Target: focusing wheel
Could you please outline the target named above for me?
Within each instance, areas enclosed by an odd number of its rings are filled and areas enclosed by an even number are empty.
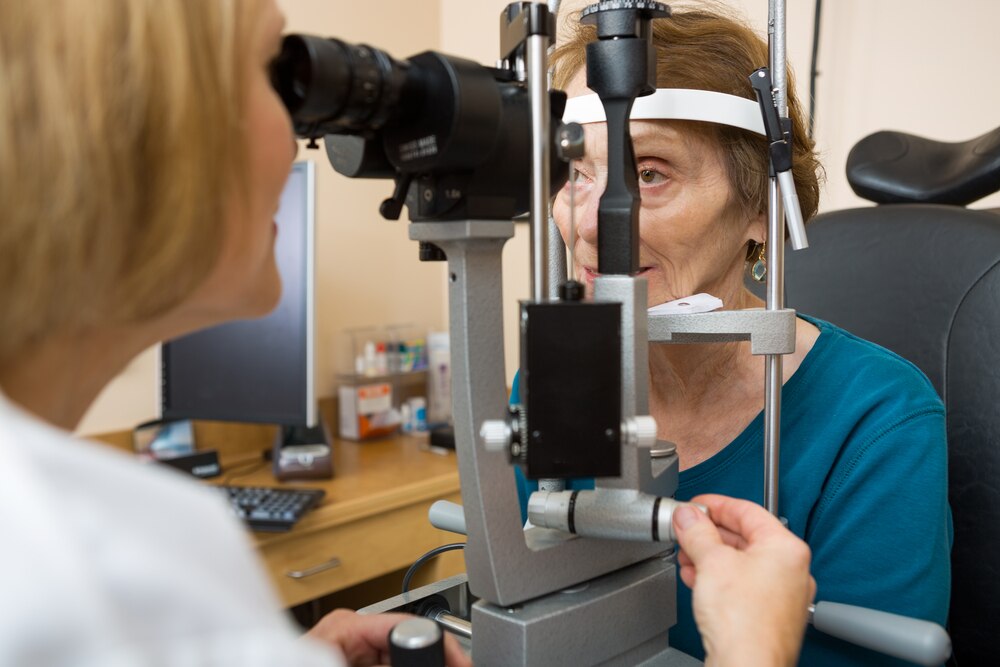
[[[623,10],[640,12],[640,18],[664,18],[670,16],[670,9],[668,5],[650,0],[602,0],[602,1],[589,6],[581,12],[581,23],[593,23],[596,19],[588,18],[601,12]]]

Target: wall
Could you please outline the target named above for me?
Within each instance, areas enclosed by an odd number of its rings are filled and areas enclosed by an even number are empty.
[[[954,0],[946,6],[926,0],[839,0],[824,3],[818,69],[816,138],[829,175],[820,210],[866,205],[847,186],[843,167],[851,146],[866,135],[882,129],[897,129],[949,141],[969,139],[997,126],[1000,92],[994,69],[1000,61],[1000,41],[993,36],[1000,19],[1000,4],[990,0]],[[446,302],[443,268],[415,263],[413,245],[405,239],[404,225],[381,222],[373,212],[388,190],[385,183],[346,182],[331,172],[320,154],[318,160],[319,297],[320,389],[332,388],[332,335],[341,328],[379,322],[389,318],[433,326],[445,326]],[[328,33],[383,46],[401,58],[431,47],[485,63],[494,63],[499,51],[497,27],[504,0],[435,0],[362,3],[339,0],[281,0],[292,30]],[[91,432],[128,426],[153,413],[153,355],[145,354],[108,388],[84,422],[83,430]],[[516,367],[516,301],[529,295],[528,229],[520,224],[504,255],[505,328],[508,383]],[[807,94],[814,1],[790,0],[788,4],[788,51],[802,98]],[[740,9],[763,34],[767,19],[767,0],[731,0],[718,3]],[[580,0],[564,0],[560,16],[589,3]],[[975,203],[975,207],[1000,206],[1000,194]]]
[[[317,388],[320,395],[333,394],[338,332],[347,328],[395,322],[411,323],[422,328],[439,330],[447,326],[444,265],[419,263],[416,243],[408,240],[405,222],[386,222],[377,214],[378,204],[392,193],[392,184],[387,181],[355,181],[336,174],[328,164],[324,151],[307,151],[301,145],[298,158],[316,161],[317,287]],[[346,0],[279,0],[289,31],[338,36],[348,41],[369,43],[402,58],[438,45],[440,38],[439,3],[391,0],[369,3]],[[100,396],[77,429],[82,433],[98,433],[129,428],[156,415],[156,350],[147,351],[138,357]]]

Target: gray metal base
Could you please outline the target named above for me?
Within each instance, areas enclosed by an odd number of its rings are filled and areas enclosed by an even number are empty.
[[[676,620],[675,606],[676,582],[675,566],[670,558],[654,558],[591,581],[581,586],[542,597],[514,607],[503,607],[481,600],[472,607],[473,641],[473,658],[478,667],[616,666],[691,664],[687,662],[661,662],[668,656],[680,655],[669,650],[667,632]]]
[[[575,593],[557,593],[515,608],[509,613],[506,608],[480,603],[488,625],[492,619],[501,634],[514,632],[514,643],[504,645],[502,636],[491,641],[480,637],[474,657],[476,665],[535,665],[545,667],[553,665],[615,667],[700,667],[702,662],[666,645],[666,627],[673,623],[673,590],[664,590],[661,573],[672,581],[673,572],[664,571],[663,564],[669,559],[653,559],[650,567],[623,573],[617,573],[596,582],[593,588],[585,588]],[[452,612],[463,617],[470,613],[467,576],[462,574],[439,581],[361,609],[358,613],[369,614],[412,611],[417,603],[431,597],[445,598]],[[525,625],[533,620],[552,625],[567,601],[573,602],[574,613],[583,613],[587,596],[601,617],[590,626],[581,624],[595,621],[572,618],[572,629],[555,631],[556,636],[563,635],[562,655],[556,656],[549,652],[547,639],[543,637],[538,641],[546,654],[543,658],[517,661],[514,653],[521,649],[528,634]],[[581,659],[576,644],[589,644],[597,629],[606,635],[609,631],[615,638],[602,644],[598,651]],[[670,623],[657,623],[643,607],[632,605],[661,604],[670,605]],[[619,585],[633,586],[625,598],[614,600],[597,594],[602,589]],[[612,647],[626,645],[622,637],[641,642],[609,657],[600,654],[616,652]],[[469,655],[473,652],[473,642],[462,636],[455,637]],[[483,626],[481,622],[473,627],[473,638]],[[650,594],[654,599],[648,602],[637,596]],[[642,642],[642,628],[651,635]],[[635,587],[645,588],[645,584],[652,587],[644,593]]]

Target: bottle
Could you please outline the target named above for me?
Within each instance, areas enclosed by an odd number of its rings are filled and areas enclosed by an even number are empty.
[[[376,344],[375,359],[375,375],[384,375],[388,374],[388,360],[386,350],[386,345],[383,341]]]
[[[412,411],[411,405],[407,402],[403,402],[400,407],[401,419],[401,430],[405,433],[411,432],[413,430]]]
[[[409,402],[412,414],[412,431],[427,432],[426,400],[422,397],[413,397]]]
[[[363,351],[364,361],[364,375],[368,376],[372,376],[376,374],[376,351],[375,344],[371,341],[367,341],[364,345]]]

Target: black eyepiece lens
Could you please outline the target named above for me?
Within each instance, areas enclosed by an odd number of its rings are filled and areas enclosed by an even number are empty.
[[[306,45],[302,39],[295,35],[289,35],[283,39],[281,52],[273,62],[271,68],[271,75],[272,85],[281,98],[290,114],[294,115],[302,108],[308,95],[312,77],[312,58]]]

